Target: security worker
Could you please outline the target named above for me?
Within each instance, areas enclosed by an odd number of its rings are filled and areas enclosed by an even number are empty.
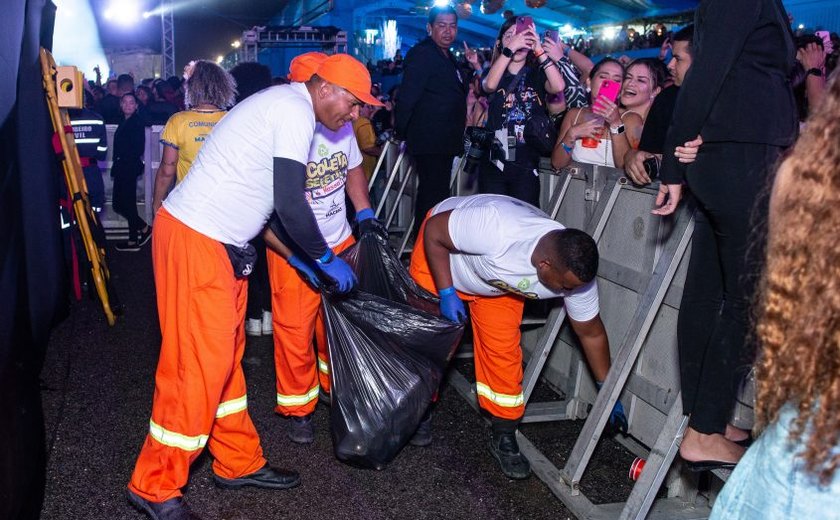
[[[104,181],[97,161],[105,161],[108,147],[107,140],[107,134],[104,119],[100,114],[85,108],[73,109],[68,110],[84,175],[89,201],[94,212],[100,213],[105,203],[105,196]]]
[[[230,490],[249,486],[281,490],[300,484],[298,472],[272,468],[264,459],[259,437],[247,411],[245,380],[241,365],[245,345],[244,324],[248,275],[253,267],[254,250],[245,246],[259,233],[274,210],[298,247],[342,291],[350,291],[356,282],[352,269],[334,254],[322,237],[303,190],[307,177],[306,165],[317,121],[335,132],[358,114],[359,107],[369,101],[370,77],[364,65],[347,55],[337,55],[326,61],[309,81],[268,88],[246,99],[217,124],[205,143],[185,179],[176,185],[157,214],[152,249],[162,342],[149,430],[128,486],[128,501],[152,518],[194,518],[182,498],[181,488],[187,483],[190,465],[207,445],[215,458],[212,467],[216,485]]]
[[[595,280],[598,262],[597,246],[591,237],[579,230],[568,229],[531,205],[504,195],[477,195],[466,197],[452,197],[440,203],[430,211],[420,230],[411,256],[410,273],[418,284],[439,296],[441,315],[454,321],[464,321],[467,315],[463,301],[468,301],[473,329],[477,395],[480,407],[491,416],[492,432],[490,450],[505,475],[513,479],[524,479],[530,475],[530,464],[519,450],[515,435],[516,429],[524,413],[525,404],[522,388],[523,375],[520,327],[525,300],[562,297],[573,329],[579,338],[596,381],[603,382],[610,367],[609,343],[599,312],[598,290]]]

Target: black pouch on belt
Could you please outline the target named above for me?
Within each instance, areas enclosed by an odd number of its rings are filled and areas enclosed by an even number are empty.
[[[249,242],[245,247],[241,248],[228,244],[223,244],[228,254],[236,278],[246,278],[253,270],[257,260],[256,249]]]

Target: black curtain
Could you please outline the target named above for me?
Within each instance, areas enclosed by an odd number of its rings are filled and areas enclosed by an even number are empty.
[[[55,8],[50,0],[6,0],[0,23],[0,132],[0,411],[0,519],[38,519],[43,498],[45,467],[44,429],[39,388],[39,376],[50,331],[66,311],[67,286],[59,224],[58,201],[64,183],[50,143],[52,130],[41,84],[39,45],[51,47]]]

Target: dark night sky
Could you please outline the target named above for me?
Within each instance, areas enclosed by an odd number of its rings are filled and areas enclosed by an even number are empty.
[[[242,31],[256,25],[263,25],[274,15],[281,11],[287,0],[172,0],[176,7],[174,13],[176,70],[180,70],[190,59],[213,59],[232,50],[230,44],[241,35]],[[129,29],[117,26],[102,18],[102,13],[109,4],[126,0],[90,0],[97,17],[102,43],[105,48],[136,45],[148,47],[160,53],[161,41],[161,24],[159,16],[140,21],[135,27]],[[153,0],[135,0],[140,6],[140,12],[153,9],[158,3]]]

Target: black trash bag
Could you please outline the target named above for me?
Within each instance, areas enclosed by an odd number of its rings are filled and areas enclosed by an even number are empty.
[[[439,316],[437,298],[415,284],[390,247],[377,235],[370,233],[363,236],[357,244],[339,255],[351,265],[359,278],[359,289],[348,295],[325,294],[323,299],[324,317],[329,349],[332,399],[330,421],[335,454],[338,459],[353,466],[381,470],[393,459],[412,436],[439,387],[445,369],[463,335],[463,326]]]

